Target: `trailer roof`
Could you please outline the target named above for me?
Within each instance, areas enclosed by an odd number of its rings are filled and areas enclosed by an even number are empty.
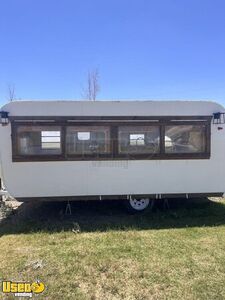
[[[205,101],[130,101],[61,101],[63,100],[55,101],[23,101],[19,100],[8,103],[2,107],[2,111],[8,111],[10,116],[177,116],[196,116],[200,115],[202,116],[211,115],[217,112],[224,112],[225,110],[223,106],[215,102]]]

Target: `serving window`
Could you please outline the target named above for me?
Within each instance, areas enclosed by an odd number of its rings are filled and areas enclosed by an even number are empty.
[[[53,125],[48,121],[35,121],[12,122],[12,157],[14,161],[83,160],[92,160],[111,159],[109,160],[138,159],[206,159],[210,157],[210,118],[203,120],[183,120],[179,121],[175,120],[160,119],[158,122],[154,120],[142,122],[134,120],[99,122],[89,121],[78,122],[74,124],[69,123],[66,118],[63,122],[55,120]]]

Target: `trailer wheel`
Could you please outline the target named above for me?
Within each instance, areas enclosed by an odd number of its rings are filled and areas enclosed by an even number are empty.
[[[146,198],[138,199],[133,198],[133,199],[126,200],[125,203],[127,210],[131,213],[139,213],[147,211],[150,207],[150,199]]]

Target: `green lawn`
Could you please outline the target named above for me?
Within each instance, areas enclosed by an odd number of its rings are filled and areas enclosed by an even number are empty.
[[[160,206],[145,215],[127,215],[123,210],[118,202],[86,203],[74,203],[72,208],[73,212],[73,217],[62,217],[62,204],[44,204],[30,211],[27,216],[19,218],[15,216],[9,219],[0,226],[0,279],[34,282],[37,278],[46,284],[46,290],[35,299],[128,299],[225,299],[225,200],[218,199],[214,201],[208,201],[192,203],[182,200],[170,203],[170,210],[166,211]],[[15,297],[5,296],[1,294],[4,299],[15,299]],[[38,268],[34,267],[37,261],[42,265]]]

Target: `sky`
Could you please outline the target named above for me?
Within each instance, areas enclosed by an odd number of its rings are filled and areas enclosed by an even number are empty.
[[[87,83],[87,75],[90,70],[98,69],[100,89],[97,100],[106,100],[215,100],[225,105],[225,0],[219,0],[41,0],[0,0],[0,104],[7,102],[8,94],[8,86],[14,86],[16,99],[44,99],[48,100],[61,99],[83,99]]]

